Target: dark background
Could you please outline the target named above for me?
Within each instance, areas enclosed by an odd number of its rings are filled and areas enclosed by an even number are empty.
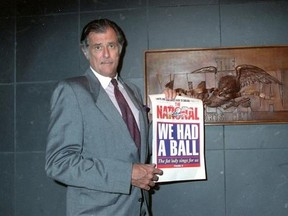
[[[65,187],[47,178],[44,170],[46,137],[49,114],[49,101],[52,90],[57,80],[70,76],[82,74],[88,65],[80,52],[79,45],[79,35],[84,24],[93,19],[103,17],[113,19],[124,31],[128,41],[128,45],[121,75],[135,83],[144,91],[144,51],[152,49],[245,46],[288,45],[288,2],[273,0],[170,0],[77,0],[13,0],[0,3],[0,157],[0,216],[65,216]],[[160,190],[153,195],[153,208],[155,216],[179,215],[184,216],[288,216],[288,124],[270,124],[266,125],[205,126],[208,181],[170,183],[161,185]]]

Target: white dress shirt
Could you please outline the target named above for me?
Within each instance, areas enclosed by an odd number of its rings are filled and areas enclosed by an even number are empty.
[[[112,83],[111,82],[112,79],[110,77],[106,77],[98,73],[91,67],[90,67],[95,76],[97,77],[101,85],[108,95],[112,102],[122,116],[122,114],[120,108],[114,94],[114,87]],[[135,106],[129,97],[123,86],[119,81],[118,84],[119,89],[123,95],[127,102],[133,114],[139,128],[139,111]],[[117,74],[115,78],[117,81]]]

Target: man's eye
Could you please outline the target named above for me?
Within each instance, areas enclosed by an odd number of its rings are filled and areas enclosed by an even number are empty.
[[[94,49],[97,50],[102,50],[102,46],[95,46]]]
[[[109,44],[109,47],[113,49],[116,48],[116,44]]]

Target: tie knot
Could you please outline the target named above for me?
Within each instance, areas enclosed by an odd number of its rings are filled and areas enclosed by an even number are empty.
[[[111,82],[115,88],[116,87],[118,86],[118,83],[116,79],[112,79]]]

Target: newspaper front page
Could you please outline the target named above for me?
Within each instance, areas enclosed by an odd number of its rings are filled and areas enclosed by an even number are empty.
[[[203,108],[203,104],[201,100],[187,97],[177,96],[175,100],[171,101],[167,101],[164,94],[158,94],[156,95],[149,95],[152,106],[153,135],[152,144],[152,163],[156,164],[157,168],[162,169],[164,173],[163,175],[159,177],[159,182],[179,181],[190,180],[202,180],[206,179],[206,174],[204,148],[204,129]]]

